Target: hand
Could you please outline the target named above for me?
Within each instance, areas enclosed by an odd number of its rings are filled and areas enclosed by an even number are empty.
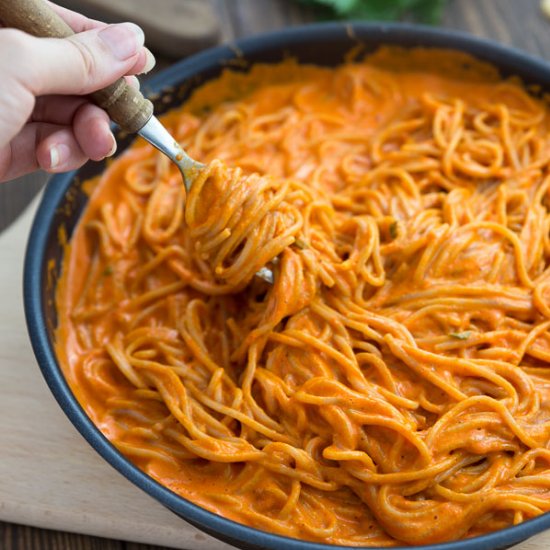
[[[83,96],[106,86],[125,75],[134,75],[150,71],[155,62],[151,53],[144,47],[144,35],[139,27],[131,23],[109,25],[88,19],[83,16],[57,6],[49,4],[77,34],[67,39],[36,38],[15,29],[0,28],[0,183],[41,168],[49,172],[63,172],[77,168],[90,159],[100,160],[116,151],[116,142],[109,126],[109,119],[106,113]],[[130,84],[140,86],[134,76],[127,76]]]

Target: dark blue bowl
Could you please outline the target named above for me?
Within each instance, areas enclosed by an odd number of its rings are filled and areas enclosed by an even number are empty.
[[[244,549],[328,550],[337,547],[282,537],[242,525],[214,514],[177,495],[152,479],[131,463],[107,440],[86,415],[68,386],[55,355],[53,344],[57,319],[54,297],[62,263],[64,250],[58,238],[59,227],[64,227],[69,238],[88,199],[81,186],[82,182],[103,172],[105,163],[89,163],[79,170],[54,177],[48,184],[34,221],[27,247],[24,272],[24,302],[28,329],[36,357],[46,381],[64,412],[83,436],[98,453],[129,480],[174,512],[206,533]],[[157,98],[156,113],[161,113],[182,102],[194,88],[219,74],[226,66],[246,70],[245,66],[258,62],[277,62],[290,55],[301,61],[330,66],[342,62],[346,53],[353,47],[362,44],[368,53],[382,44],[452,48],[467,52],[500,68],[503,75],[519,75],[527,84],[539,84],[543,91],[550,92],[550,64],[526,54],[467,34],[420,26],[396,24],[329,23],[291,28],[238,41],[234,44],[210,49],[176,64],[148,81],[144,91]],[[434,550],[494,550],[507,548],[550,527],[550,513],[516,526],[471,539],[419,547]],[[123,150],[130,142],[131,138],[123,138],[118,150]]]

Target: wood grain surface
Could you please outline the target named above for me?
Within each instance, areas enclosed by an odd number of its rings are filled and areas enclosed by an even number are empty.
[[[444,27],[465,30],[477,35],[490,38],[522,49],[550,60],[550,22],[540,13],[539,0],[449,0],[443,22]],[[300,24],[311,20],[315,17],[311,11],[288,0],[204,0],[210,2],[220,19],[222,40],[228,40],[286,26]],[[161,550],[160,546],[151,546],[87,536],[50,531],[0,522],[0,550]],[[37,174],[0,185],[0,230],[8,226],[19,214],[46,179],[45,174]],[[521,546],[522,550],[534,550],[550,548],[550,543],[540,543],[535,539]]]

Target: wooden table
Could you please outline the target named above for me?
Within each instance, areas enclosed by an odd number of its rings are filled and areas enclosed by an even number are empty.
[[[444,27],[466,30],[474,34],[490,38],[525,50],[550,60],[550,22],[540,13],[539,0],[450,0],[443,21]],[[209,0],[219,14],[222,26],[222,39],[228,40],[286,26],[300,24],[314,19],[312,11],[287,0]],[[162,550],[157,547],[51,531],[0,522],[0,550]],[[47,176],[39,173],[15,181],[0,185],[0,231],[12,222],[46,180]]]

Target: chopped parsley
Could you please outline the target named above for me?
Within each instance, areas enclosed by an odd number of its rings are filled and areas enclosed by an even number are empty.
[[[453,338],[460,340],[467,340],[471,335],[471,331],[465,331],[463,332],[456,332],[450,333],[450,336]]]
[[[389,232],[390,236],[393,240],[397,238],[398,234],[398,225],[396,221],[395,221],[391,223],[389,227]]]

